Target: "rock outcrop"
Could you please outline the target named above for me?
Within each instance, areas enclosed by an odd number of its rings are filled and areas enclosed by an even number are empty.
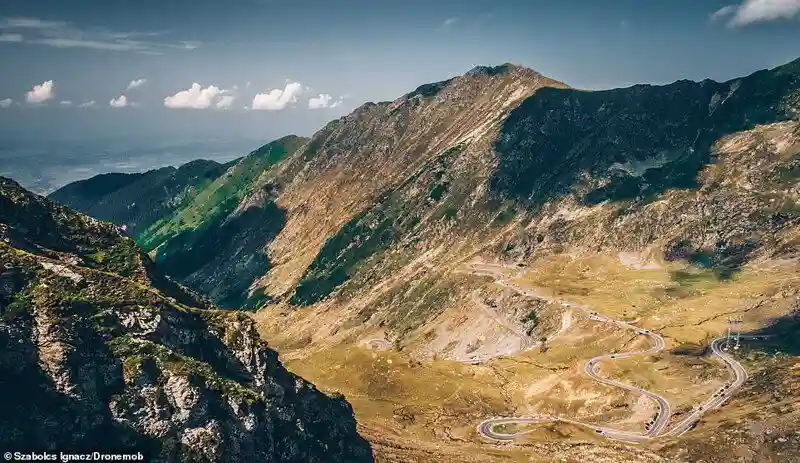
[[[30,193],[8,179],[0,179],[0,377],[0,448],[17,451],[140,451],[152,461],[221,461],[349,462],[372,461],[370,446],[358,435],[352,409],[342,396],[328,397],[306,381],[285,370],[272,350],[261,340],[250,317],[242,313],[189,306],[197,297],[159,274],[130,238],[123,236],[115,226],[76,213]]]

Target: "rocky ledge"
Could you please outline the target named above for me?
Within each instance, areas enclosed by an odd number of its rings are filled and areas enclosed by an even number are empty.
[[[250,318],[244,313],[192,308],[149,283],[152,279],[132,277],[140,272],[114,273],[109,266],[85,264],[114,257],[80,245],[91,241],[94,246],[109,246],[107,252],[129,239],[102,225],[26,192],[15,183],[0,178],[0,342],[0,448],[16,451],[139,451],[149,456],[148,461],[191,461],[350,462],[373,461],[369,444],[358,435],[352,409],[342,396],[327,397],[308,382],[286,371],[275,354],[259,337]],[[31,204],[37,205],[36,214],[50,226],[65,222],[83,224],[82,235],[51,229],[45,234],[32,233],[31,215],[18,213]],[[129,253],[135,258],[125,268],[138,267],[151,274],[155,271],[141,253]],[[85,234],[98,234],[90,241]]]

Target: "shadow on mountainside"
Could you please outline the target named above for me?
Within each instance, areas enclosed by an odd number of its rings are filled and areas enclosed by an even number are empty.
[[[797,299],[792,311],[785,315],[771,320],[768,325],[761,329],[741,334],[751,336],[759,336],[766,335],[770,337],[758,341],[758,349],[775,353],[779,352],[795,356],[800,356],[800,299]]]
[[[200,228],[183,231],[157,250],[155,259],[160,268],[172,277],[184,282],[191,288],[209,297],[221,306],[252,308],[259,302],[249,298],[248,289],[255,279],[267,273],[270,263],[264,247],[278,235],[285,225],[287,213],[270,200],[262,205],[249,207],[243,211],[229,216],[222,215],[203,224]]]
[[[787,99],[800,88],[800,59],[779,68],[761,71],[727,83],[680,81],[664,86],[639,85],[628,88],[599,91],[585,91],[570,89],[542,88],[511,112],[504,124],[495,148],[499,157],[499,167],[490,179],[490,186],[496,191],[519,199],[533,208],[563,195],[577,194],[585,204],[640,198],[651,199],[670,188],[697,188],[697,173],[712,161],[711,146],[724,135],[748,129],[756,125],[783,121],[797,116],[788,105]],[[583,176],[588,173],[594,180],[607,179],[608,183],[598,187]]]

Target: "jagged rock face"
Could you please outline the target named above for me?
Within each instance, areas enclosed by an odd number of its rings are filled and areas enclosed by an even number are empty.
[[[142,451],[155,461],[294,461],[299,462],[372,461],[370,447],[357,433],[351,407],[342,397],[328,397],[304,380],[286,371],[260,338],[251,319],[244,314],[192,308],[165,294],[142,276],[156,271],[142,264],[147,258],[138,254],[129,266],[138,270],[124,276],[112,267],[91,267],[83,263],[87,253],[127,239],[114,233],[114,227],[79,215],[28,193],[8,179],[0,179],[0,316],[0,410],[0,447],[24,450]],[[53,218],[47,234],[33,233],[36,219]],[[80,225],[80,233],[60,232],[59,224]],[[55,244],[58,250],[45,247]]]

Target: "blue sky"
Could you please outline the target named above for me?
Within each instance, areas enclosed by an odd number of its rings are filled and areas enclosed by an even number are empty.
[[[800,0],[541,1],[533,0],[458,1],[452,0],[295,0],[290,2],[274,0],[140,0],[136,2],[73,0],[3,0],[0,11],[0,137],[45,139],[122,137],[178,140],[202,137],[269,139],[288,133],[310,134],[329,120],[345,114],[365,101],[391,100],[421,84],[460,74],[479,64],[519,63],[575,87],[597,89],[644,83],[666,83],[684,78],[725,80],[784,63],[800,56]]]

